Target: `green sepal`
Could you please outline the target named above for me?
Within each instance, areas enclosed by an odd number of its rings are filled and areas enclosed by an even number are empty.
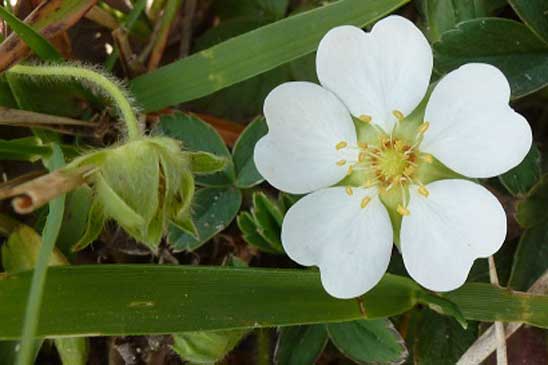
[[[99,200],[95,199],[92,204],[88,216],[85,230],[81,238],[73,245],[72,250],[74,252],[79,251],[87,247],[87,246],[98,238],[104,226],[106,218],[104,213],[102,204]]]
[[[222,157],[214,155],[214,154],[202,151],[196,152],[186,152],[189,154],[191,163],[191,169],[194,174],[208,174],[216,172],[223,170],[228,162],[227,158]]]
[[[125,203],[125,201],[119,196],[112,189],[101,175],[96,176],[95,184],[98,197],[104,208],[106,215],[114,219],[122,226],[127,229],[130,228],[134,228],[143,227],[145,224],[145,219],[141,216]]]

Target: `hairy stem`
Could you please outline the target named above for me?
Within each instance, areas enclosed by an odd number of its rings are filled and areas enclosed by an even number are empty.
[[[142,132],[130,102],[126,94],[116,83],[100,73],[80,66],[68,65],[16,65],[7,72],[14,74],[19,74],[34,77],[68,78],[92,84],[99,88],[104,95],[111,99],[126,125],[129,140],[134,140],[142,137]]]

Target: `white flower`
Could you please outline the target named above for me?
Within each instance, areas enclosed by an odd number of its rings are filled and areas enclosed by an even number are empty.
[[[328,32],[319,44],[316,62],[318,77],[322,86],[306,82],[285,83],[274,89],[265,100],[264,111],[270,132],[255,145],[255,161],[257,168],[270,184],[282,191],[299,194],[309,193],[287,212],[282,226],[282,241],[287,254],[295,261],[306,266],[317,265],[320,269],[322,283],[327,292],[338,298],[357,297],[375,286],[387,269],[394,239],[398,243],[409,275],[425,287],[437,291],[453,290],[463,284],[475,258],[490,256],[499,249],[506,236],[506,216],[501,204],[488,190],[467,178],[484,178],[496,176],[516,166],[526,155],[532,143],[532,134],[527,121],[509,106],[510,88],[505,76],[496,67],[478,63],[464,65],[441,79],[426,100],[433,62],[432,51],[424,36],[413,23],[399,16],[390,16],[378,22],[368,34],[353,26],[337,27]]]

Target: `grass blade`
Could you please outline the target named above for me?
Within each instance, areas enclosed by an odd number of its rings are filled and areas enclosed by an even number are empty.
[[[274,68],[280,65],[315,51],[320,40],[328,30],[338,25],[349,24],[365,26],[384,16],[410,0],[342,0],[331,4],[281,20],[234,38],[134,79],[131,84],[132,90],[141,106],[148,112],[157,110],[201,97]]]
[[[41,304],[46,285],[46,277],[49,259],[53,250],[63,220],[65,196],[63,195],[50,202],[48,215],[42,235],[43,239],[36,265],[32,275],[32,279],[23,321],[18,322],[23,324],[21,344],[21,348],[17,358],[17,365],[25,365],[29,364],[33,361],[35,336],[39,325]],[[57,145],[53,145],[53,151],[48,167],[51,171],[59,168],[64,165],[64,158],[61,150]],[[24,298],[20,298],[19,304],[24,302]]]
[[[0,17],[6,21],[6,22],[13,30],[29,47],[40,58],[45,61],[53,61],[59,62],[63,60],[63,58],[57,50],[44,38],[31,27],[24,23],[4,8],[5,7],[0,6]]]
[[[41,316],[37,333],[39,337],[158,334],[213,330],[219,330],[349,321],[362,318],[374,319],[397,315],[407,311],[418,303],[426,304],[432,294],[423,290],[410,279],[393,275],[386,275],[379,285],[362,297],[362,306],[358,300],[338,300],[326,294],[321,285],[318,272],[307,270],[243,269],[216,267],[168,265],[95,265],[52,267],[48,271]],[[446,296],[459,304],[466,318],[477,320],[521,321],[548,329],[548,297],[495,288],[488,284],[469,284]],[[17,339],[21,333],[20,324],[23,317],[23,311],[20,304],[28,291],[30,276],[29,272],[0,277],[0,340]]]

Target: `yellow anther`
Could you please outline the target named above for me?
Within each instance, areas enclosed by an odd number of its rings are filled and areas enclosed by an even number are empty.
[[[371,179],[367,179],[363,185],[363,187],[368,188],[374,185],[374,183]]]
[[[346,186],[345,189],[346,194],[350,196],[354,195],[353,194],[353,191],[351,186]]]
[[[360,206],[362,209],[366,207],[369,203],[371,201],[371,197],[368,196],[364,197],[361,201]]]
[[[427,163],[431,164],[433,162],[433,158],[432,155],[428,154],[422,154],[421,157],[422,160]]]
[[[336,165],[341,166],[345,165],[347,161],[343,159],[338,161],[337,160]]]
[[[418,131],[421,135],[425,133],[428,130],[430,123],[425,121],[419,126]]]
[[[400,140],[396,140],[394,144],[394,148],[397,150],[401,151],[405,145],[405,143],[404,142]]]
[[[347,173],[347,175],[351,175],[353,172],[353,167],[351,164],[348,168]]]
[[[342,141],[336,144],[336,149],[339,150],[344,148],[348,146],[348,143],[346,141]]]
[[[398,213],[402,216],[406,216],[410,215],[410,211],[401,205],[398,205],[397,210]]]
[[[425,197],[428,197],[429,196],[429,192],[424,185],[420,185],[418,189],[418,192]]]
[[[407,166],[404,170],[404,175],[410,176],[411,175],[416,171],[416,168],[414,166],[411,165]]]
[[[358,144],[359,148],[363,149],[367,149],[368,147],[368,145],[367,144],[363,142],[359,142]]]
[[[394,116],[398,121],[402,121],[404,118],[404,114],[400,111],[398,110],[394,110],[392,113]]]
[[[359,120],[365,123],[370,123],[372,121],[372,117],[369,115],[367,115],[363,114],[358,117]]]
[[[359,162],[363,162],[366,158],[367,157],[367,153],[365,152],[360,152],[358,156],[358,160]]]

